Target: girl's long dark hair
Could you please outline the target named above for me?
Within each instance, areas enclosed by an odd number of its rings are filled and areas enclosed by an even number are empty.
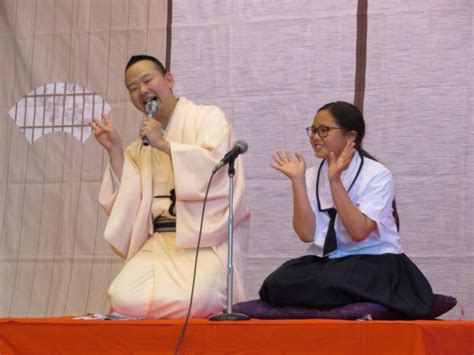
[[[341,101],[327,103],[319,109],[318,112],[325,110],[328,110],[334,118],[339,126],[346,132],[355,131],[357,134],[355,142],[356,146],[356,149],[360,151],[362,155],[370,159],[377,161],[377,159],[363,149],[362,148],[362,143],[365,133],[365,124],[363,116],[360,110],[355,106],[349,103]],[[392,202],[392,208],[395,221],[398,231],[400,228],[400,222],[397,210],[395,197]]]

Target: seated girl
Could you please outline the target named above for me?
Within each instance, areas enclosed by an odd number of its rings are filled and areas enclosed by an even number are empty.
[[[301,240],[310,244],[303,256],[286,262],[266,278],[260,290],[260,299],[274,306],[297,306],[327,309],[358,302],[372,302],[380,304],[410,319],[423,317],[429,310],[434,298],[430,284],[413,262],[403,253],[398,232],[398,219],[394,197],[394,182],[389,170],[361,148],[365,130],[365,124],[361,112],[354,106],[345,102],[333,102],[325,105],[318,110],[311,127],[307,128],[310,143],[317,157],[323,159],[319,167],[306,168],[305,161],[299,153],[276,152],[272,167],[287,176],[291,181],[293,194],[293,227]]]

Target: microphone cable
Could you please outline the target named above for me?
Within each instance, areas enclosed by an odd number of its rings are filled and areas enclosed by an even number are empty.
[[[196,275],[197,265],[200,245],[203,225],[204,215],[208,194],[211,184],[213,178],[216,172],[212,172],[211,176],[208,183],[204,199],[201,217],[199,233],[197,244],[192,282],[191,292],[188,310],[178,341],[175,348],[174,355],[177,355],[184,338],[188,323],[192,307]]]

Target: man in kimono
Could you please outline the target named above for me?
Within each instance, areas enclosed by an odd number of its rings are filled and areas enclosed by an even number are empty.
[[[127,316],[151,318],[180,318],[186,315],[190,298],[196,250],[204,197],[213,168],[233,145],[236,139],[232,128],[219,107],[197,105],[183,97],[177,98],[173,92],[174,78],[155,57],[141,55],[130,58],[125,71],[125,83],[134,107],[146,114],[145,103],[153,98],[159,103],[155,119],[144,117],[136,140],[124,150],[121,139],[110,118],[104,113],[101,119],[94,118],[90,124],[96,138],[109,154],[109,163],[101,185],[99,200],[109,216],[104,235],[114,250],[126,260],[125,266],[110,286],[108,293],[113,310]],[[221,169],[214,176],[206,205],[191,315],[195,317],[207,317],[222,310],[226,304],[227,231],[229,178],[225,169]],[[241,161],[237,158],[234,189],[234,302],[244,301],[243,275],[245,267],[250,218],[245,198],[244,176]],[[142,144],[145,136],[150,145]]]

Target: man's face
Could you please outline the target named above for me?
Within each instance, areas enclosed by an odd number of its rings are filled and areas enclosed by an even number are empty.
[[[129,93],[133,105],[141,112],[146,113],[145,102],[153,98],[157,99],[159,109],[157,115],[162,114],[166,112],[170,112],[176,100],[172,91],[174,80],[171,74],[167,73],[164,75],[158,70],[153,62],[147,60],[143,60],[136,63],[127,69],[125,76],[125,84]]]

